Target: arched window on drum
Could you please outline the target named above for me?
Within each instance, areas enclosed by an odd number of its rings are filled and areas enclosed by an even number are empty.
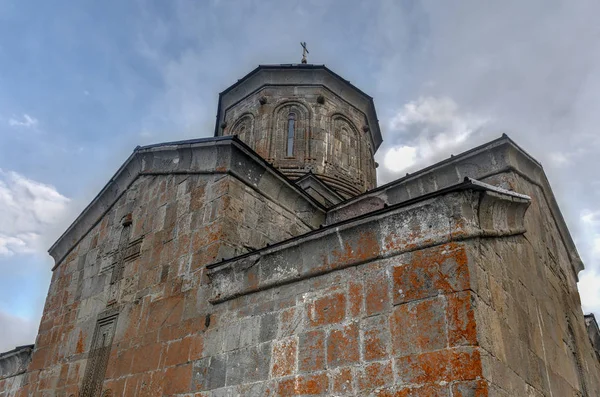
[[[342,170],[350,175],[356,175],[360,170],[360,148],[356,131],[356,129],[344,118],[339,117],[334,120],[334,131],[333,154],[335,161]]]
[[[254,119],[251,114],[246,114],[239,118],[231,130],[231,135],[237,135],[240,140],[241,140],[253,148],[255,143],[254,140],[253,129]]]
[[[294,157],[294,145],[296,125],[296,120],[297,118],[296,113],[291,111],[288,115],[287,126],[286,154],[287,157]]]

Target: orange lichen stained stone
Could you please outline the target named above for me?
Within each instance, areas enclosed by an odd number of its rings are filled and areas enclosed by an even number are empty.
[[[453,294],[448,296],[447,300],[448,304],[447,314],[448,330],[448,338],[450,346],[467,345],[477,345],[477,334],[474,309],[472,302],[473,294],[469,291]]]
[[[272,364],[271,375],[274,377],[283,377],[294,373],[296,365],[297,344],[297,339],[293,338],[289,338],[277,342],[273,345],[272,358]]]
[[[336,329],[331,331],[327,340],[327,358],[328,366],[332,368],[335,367],[351,364],[359,361],[359,335],[358,326],[356,323],[352,323],[343,327],[342,329]]]
[[[321,370],[325,368],[325,333],[321,330],[316,330],[300,335],[300,344],[298,354],[299,357],[298,362],[300,372],[308,372]]]
[[[450,292],[462,291],[470,288],[470,283],[467,254],[464,246],[456,243],[451,243],[415,252],[410,263],[393,267],[393,296],[394,304],[398,304]]]
[[[182,365],[168,368],[164,374],[164,393],[169,395],[188,392],[190,390],[192,374],[192,364],[185,364],[187,365]]]
[[[294,396],[300,396],[321,395],[327,392],[329,384],[329,380],[326,373],[322,373],[320,374],[314,374],[302,376],[299,376],[281,381],[278,385],[277,394],[278,397]]]
[[[340,292],[336,294],[330,295],[316,300],[310,303],[307,308],[310,324],[313,326],[319,326],[341,322],[345,318],[346,296]]]
[[[390,317],[390,327],[392,338],[392,350],[395,356],[409,355],[415,353],[431,351],[446,347],[447,343],[446,329],[445,302],[440,298],[429,299],[401,305],[396,307]]]
[[[369,327],[363,330],[363,357],[365,361],[372,361],[387,358],[388,354],[387,350],[390,341],[387,323],[387,316],[383,315],[377,316],[370,319],[371,323]]]
[[[360,390],[368,390],[383,387],[393,383],[393,379],[392,364],[390,360],[386,362],[374,362],[365,366],[362,374],[358,379],[358,385]]]
[[[385,267],[377,266],[377,264],[371,264],[367,266],[372,269],[368,274],[365,281],[365,310],[367,315],[377,314],[389,309],[390,305],[389,290],[389,280],[386,269]]]
[[[397,359],[396,364],[399,378],[405,383],[414,384],[420,384],[444,381],[449,382],[459,380],[472,380],[481,376],[481,363],[480,354],[478,350],[471,348],[462,348],[458,349],[448,349],[402,357]]]
[[[349,286],[348,298],[349,302],[349,313],[353,318],[357,318],[360,314],[362,310],[363,304],[363,287],[361,282],[350,281]]]
[[[333,373],[332,378],[333,385],[332,386],[333,392],[338,394],[345,395],[352,393],[354,389],[353,384],[353,378],[354,380],[353,372],[351,367],[346,367],[342,368],[339,368]]]

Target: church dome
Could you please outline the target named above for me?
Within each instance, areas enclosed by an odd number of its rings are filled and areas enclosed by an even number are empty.
[[[382,140],[374,105],[373,99],[323,65],[293,64],[289,65],[264,65],[260,66],[221,93],[219,99],[215,136],[236,135],[244,142],[286,176],[293,180],[298,179],[310,172],[329,187],[344,198],[356,196],[376,186],[376,177],[374,155]]]

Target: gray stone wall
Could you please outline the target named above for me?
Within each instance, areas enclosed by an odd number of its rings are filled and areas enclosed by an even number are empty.
[[[32,357],[33,345],[28,345],[26,346],[20,346],[11,351],[0,354],[0,397],[12,397],[17,395],[17,393],[26,379],[26,375],[25,373]]]
[[[0,380],[0,397],[14,397],[20,395],[19,393],[22,389],[22,386],[26,383],[27,377],[27,373],[19,373],[21,374],[1,379]]]
[[[94,384],[93,378],[97,376],[101,388],[117,395],[152,395],[156,390],[173,395],[180,385],[177,375],[192,367],[189,361],[202,355],[203,330],[219,318],[214,317],[203,286],[205,266],[216,261],[245,253],[308,231],[323,221],[323,215],[309,197],[250,157],[236,142],[228,139],[215,166],[210,159],[218,147],[214,145],[191,148],[187,145],[144,149],[137,152],[140,169],[97,222],[70,248],[57,245],[66,255],[55,267],[31,363],[20,393],[59,395],[78,395],[83,384]],[[110,348],[97,350],[99,324],[110,324]],[[105,371],[90,367],[93,362],[106,362]],[[185,172],[178,172],[170,167],[184,167]],[[96,202],[108,202],[100,195]]]
[[[338,223],[318,227],[325,220],[323,208],[234,140],[224,138],[208,141],[139,148],[87,210],[54,247],[57,261],[31,363],[25,376],[0,382],[2,392],[47,395],[77,395],[90,376],[98,376],[101,388],[115,395],[188,395],[192,393],[215,397],[231,394],[271,396],[314,395],[555,396],[600,396],[600,365],[587,334],[576,287],[577,255],[540,167],[509,141],[501,140],[335,207],[328,218]],[[100,324],[111,326],[109,349],[95,349]],[[498,188],[471,180],[453,186],[452,182],[476,173]],[[102,373],[91,372],[90,361],[108,363]]]
[[[206,357],[195,364],[191,385],[193,390],[204,392],[206,396],[235,395],[287,396],[291,395],[346,396],[491,396],[492,380],[484,376],[483,360],[486,352],[479,347],[473,292],[480,280],[476,279],[479,256],[472,248],[480,236],[501,241],[523,233],[523,215],[529,203],[524,197],[465,188],[408,205],[391,207],[371,216],[313,232],[296,240],[211,267],[211,300],[221,313],[221,321],[205,333]]]
[[[326,88],[322,87],[265,86],[225,110],[224,118],[226,125],[221,131],[221,135],[236,135],[275,167],[289,177],[295,179],[310,171],[345,197],[350,197],[374,188],[376,184],[374,150],[369,132],[362,129],[368,126],[365,114]],[[294,151],[290,157],[287,152],[288,116],[291,112],[295,115]]]
[[[521,237],[504,241],[482,240],[474,246],[479,259],[482,282],[477,293],[478,328],[481,345],[489,353],[484,360],[484,372],[492,379],[499,395],[565,396],[578,395],[585,396],[600,395],[600,363],[587,335],[577,284],[568,250],[563,241],[542,187],[514,172],[509,172],[489,177],[488,182],[522,192],[533,197],[532,204],[525,218],[526,233]]]
[[[332,208],[328,213],[328,222],[335,223],[395,204],[410,201],[447,187],[465,177],[479,178],[490,184],[529,195],[533,201],[523,221],[527,231],[522,238],[515,238],[504,241],[482,240],[473,245],[473,256],[479,258],[479,285],[482,289],[473,296],[479,317],[477,321],[480,343],[487,352],[483,359],[485,376],[491,380],[491,389],[499,396],[544,395],[597,395],[600,382],[600,366],[586,332],[577,285],[577,274],[583,267],[541,166],[507,138],[503,138],[456,156]]]

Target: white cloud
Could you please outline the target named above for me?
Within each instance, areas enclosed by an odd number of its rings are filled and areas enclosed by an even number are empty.
[[[37,119],[27,114],[23,114],[23,118],[20,120],[16,118],[9,118],[8,123],[10,126],[15,127],[32,128],[36,127],[38,123]]]
[[[12,315],[0,310],[0,337],[0,352],[11,350],[20,345],[32,344],[36,337],[38,325],[37,321],[33,321],[20,317]]]
[[[385,167],[390,170],[394,172],[399,172],[412,166],[415,164],[417,157],[417,148],[409,146],[403,146],[399,147],[393,147],[388,150],[385,156],[384,163]]]
[[[412,125],[417,124],[440,126],[445,127],[455,122],[458,111],[458,106],[455,101],[447,97],[438,98],[434,97],[422,97],[417,100],[408,103],[390,120],[390,130],[405,130]]]
[[[593,211],[586,209],[584,210],[583,210],[581,214],[580,219],[585,225],[592,225],[597,224],[600,220],[600,211]]]
[[[597,270],[600,264],[600,210],[594,210],[584,209],[580,214],[579,219],[583,237],[580,242],[579,247],[582,257],[586,265],[586,269],[579,274],[579,280],[578,287],[582,303],[583,311],[587,313],[591,312],[600,313],[600,275]]]
[[[40,247],[41,236],[46,232],[65,215],[70,200],[61,194],[52,186],[31,180],[15,172],[0,170],[0,220],[0,256],[8,256],[20,253],[31,253],[37,251],[43,251],[46,247]]]
[[[402,145],[392,146],[385,153],[384,164],[388,171],[399,172],[418,166],[424,166],[443,157],[448,156],[487,122],[486,118],[480,117],[461,110],[458,105],[451,97],[434,97],[428,96],[406,103],[388,122],[389,130],[388,137],[392,137],[395,141],[400,141]]]
[[[587,270],[580,273],[578,287],[584,313],[600,313],[600,275],[592,271],[587,271]]]
[[[569,164],[571,160],[570,161],[570,157],[567,153],[559,152],[553,152],[549,154],[549,158],[551,162],[552,165],[556,167],[563,167]]]

